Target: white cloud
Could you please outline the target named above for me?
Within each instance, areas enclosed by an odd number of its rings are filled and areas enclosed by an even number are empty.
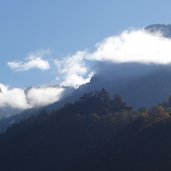
[[[11,108],[23,110],[31,107],[27,102],[24,90],[17,88],[10,89],[9,87],[2,84],[0,84],[1,90],[2,92],[0,94],[0,108],[5,107],[9,107]]]
[[[96,71],[93,64],[97,64],[99,62],[125,63],[129,63],[129,62],[133,63],[154,64],[171,64],[171,39],[162,36],[162,33],[157,32],[155,33],[151,33],[142,29],[138,29],[140,30],[124,31],[120,35],[109,37],[100,42],[95,46],[95,50],[91,52],[86,50],[77,52],[76,53],[61,60],[55,60],[58,70],[58,74],[57,79],[60,85],[70,86],[74,87],[78,87],[83,84],[89,82],[92,76]]]
[[[57,80],[61,86],[65,86],[78,87],[81,85],[86,83],[90,81],[91,77],[93,74],[94,73],[89,71],[91,70],[86,66],[85,56],[88,54],[85,52],[77,52],[77,53],[70,57],[70,56],[61,60],[55,60],[55,62],[57,66],[58,71],[58,75]]]
[[[34,107],[37,106],[44,106],[60,100],[61,97],[64,91],[64,88],[50,87],[46,87],[42,88],[33,88],[28,91],[27,96],[28,101],[30,105]]]
[[[52,103],[60,100],[64,92],[64,88],[56,87],[51,87],[53,86],[46,87],[32,88],[26,91],[20,88],[11,88],[8,86],[0,83],[1,92],[0,93],[0,108],[7,108],[14,109],[14,111],[20,111],[31,108],[35,107],[39,107],[51,104]],[[11,114],[10,112],[9,115]],[[1,119],[1,115],[0,117]]]
[[[28,57],[25,58],[25,61],[9,61],[7,64],[12,70],[17,71],[28,71],[28,70],[36,68],[44,71],[50,69],[50,65],[48,61],[44,59],[43,60],[43,56],[49,52],[50,51],[37,51],[37,52],[29,54]]]
[[[171,62],[171,39],[163,37],[162,34],[158,33],[150,33],[144,30],[138,30],[134,31],[126,31],[121,34],[122,35],[110,37],[106,39],[101,42],[96,46],[96,50],[92,53],[89,54],[89,60],[105,61],[109,61],[114,63],[118,63],[135,62],[149,64],[147,63],[160,64],[170,64]]]

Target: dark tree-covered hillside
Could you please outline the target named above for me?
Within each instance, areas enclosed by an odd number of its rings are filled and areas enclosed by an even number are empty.
[[[171,170],[171,110],[170,99],[166,102],[149,109],[140,109],[136,111],[130,106],[126,104],[122,97],[118,95],[113,98],[109,96],[108,92],[104,88],[100,91],[96,91],[84,94],[79,100],[74,103],[67,104],[62,108],[51,113],[44,111],[37,115],[19,123],[9,128],[6,133],[0,136],[0,169],[4,171],[45,171],[49,170],[60,171],[106,171],[114,170],[121,171],[129,170],[150,171],[156,171]]]

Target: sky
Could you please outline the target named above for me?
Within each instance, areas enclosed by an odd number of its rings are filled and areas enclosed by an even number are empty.
[[[164,64],[171,63],[170,53],[171,40],[163,37],[160,33],[150,34],[144,31],[144,27],[153,24],[171,24],[171,12],[170,8],[171,4],[171,0],[99,0],[35,0],[0,0],[0,95],[0,108],[9,107],[23,110],[37,106],[47,105],[61,99],[65,92],[67,87],[72,87],[77,88],[81,85],[89,82],[91,78],[98,70],[97,62],[111,62],[115,63],[132,62]],[[51,86],[56,84],[57,87]]]
[[[87,1],[79,0],[31,0],[27,1],[19,0],[0,0],[0,46],[0,74],[1,82],[9,85],[13,87],[23,87],[39,85],[43,85],[49,83],[56,83],[56,71],[54,68],[45,70],[34,69],[22,72],[13,72],[7,64],[8,62],[16,60],[23,60],[28,57],[30,53],[37,53],[37,51],[50,51],[50,53],[45,55],[46,58],[61,58],[72,54],[79,50],[89,49],[93,48],[95,44],[107,37],[118,34],[124,30],[131,28],[141,28],[154,23],[171,23],[170,19],[171,13],[170,7],[171,5],[171,1],[167,0],[142,0],[144,1],[132,0],[127,1],[125,0],[85,0]]]

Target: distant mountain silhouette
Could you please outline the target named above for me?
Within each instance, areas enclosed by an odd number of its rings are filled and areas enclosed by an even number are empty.
[[[171,36],[171,24],[166,25],[164,24],[152,24],[154,25],[150,25],[145,28],[145,30],[147,30],[151,32],[153,32],[160,31],[164,37],[166,37],[170,38]]]

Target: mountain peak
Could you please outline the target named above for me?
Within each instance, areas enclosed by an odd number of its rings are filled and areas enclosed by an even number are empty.
[[[148,26],[144,29],[151,32],[157,32],[157,31],[161,32],[164,37],[169,37],[170,39],[171,35],[171,24],[153,24]]]

